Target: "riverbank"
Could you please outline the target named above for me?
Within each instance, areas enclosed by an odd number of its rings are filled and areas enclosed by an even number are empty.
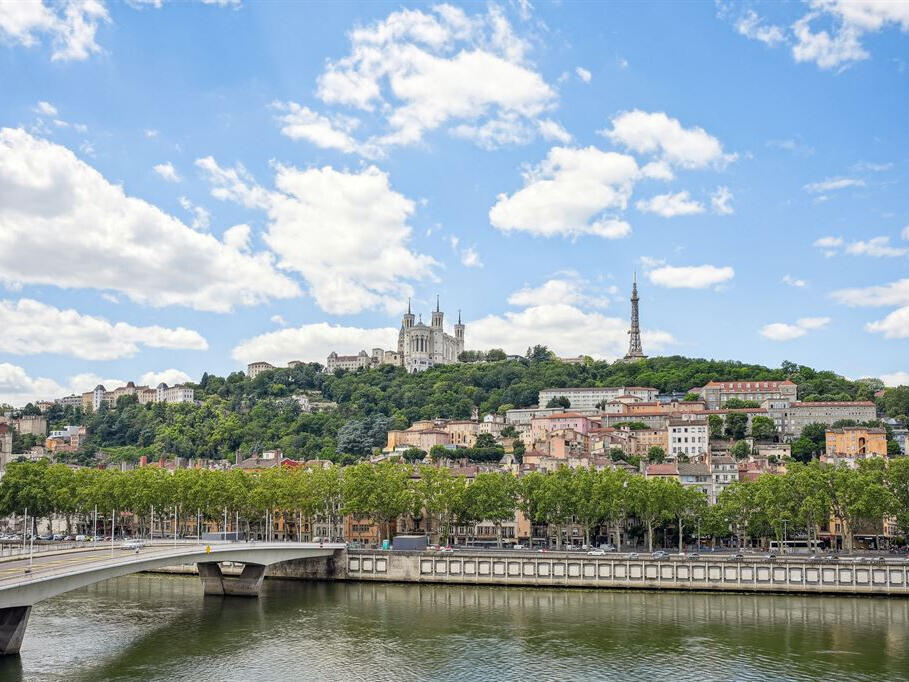
[[[691,560],[674,558],[661,560],[573,554],[476,552],[442,554],[435,552],[398,552],[359,550],[342,550],[327,558],[285,562],[268,568],[266,577],[283,579],[547,587],[568,587],[654,590],[864,595],[909,597],[909,562],[867,563],[856,564],[851,562],[815,563],[805,559],[735,561],[718,557]],[[193,565],[166,568],[159,572],[197,573]]]

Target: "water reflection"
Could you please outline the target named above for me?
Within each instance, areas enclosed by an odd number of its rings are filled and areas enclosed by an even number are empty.
[[[538,589],[349,583],[267,582],[261,599],[203,597],[197,579],[172,576],[132,576],[113,580],[35,605],[20,658],[1,662],[0,679],[87,680],[250,680],[317,679],[330,680],[441,680],[612,679],[818,679],[906,679],[909,674],[909,600],[835,597]]]

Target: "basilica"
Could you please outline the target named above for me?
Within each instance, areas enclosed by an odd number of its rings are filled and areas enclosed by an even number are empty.
[[[332,352],[327,359],[326,370],[331,371],[338,369],[354,370],[388,364],[402,366],[410,373],[422,371],[437,365],[459,363],[458,357],[465,349],[465,326],[461,321],[459,311],[458,322],[454,326],[454,336],[445,332],[443,326],[444,314],[440,309],[438,298],[436,308],[431,315],[431,322],[428,326],[420,319],[416,320],[409,302],[407,313],[403,315],[398,340],[397,351],[373,348],[371,354],[361,351],[358,355],[346,356]]]

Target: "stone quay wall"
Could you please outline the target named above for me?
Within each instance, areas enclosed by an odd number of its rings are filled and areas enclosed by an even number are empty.
[[[333,573],[325,578],[364,581],[372,581],[563,587],[713,591],[855,594],[909,596],[909,561],[857,564],[847,561],[819,563],[796,559],[731,561],[714,557],[697,560],[673,559],[656,560],[650,558],[630,559],[606,556],[533,554],[525,553],[452,553],[348,551],[335,559]]]

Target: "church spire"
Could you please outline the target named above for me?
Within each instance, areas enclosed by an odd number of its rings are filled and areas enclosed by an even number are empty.
[[[639,321],[639,299],[636,284],[636,270],[633,276],[633,284],[631,300],[631,327],[629,331],[629,347],[628,352],[624,358],[624,362],[631,362],[646,358],[642,349]]]

